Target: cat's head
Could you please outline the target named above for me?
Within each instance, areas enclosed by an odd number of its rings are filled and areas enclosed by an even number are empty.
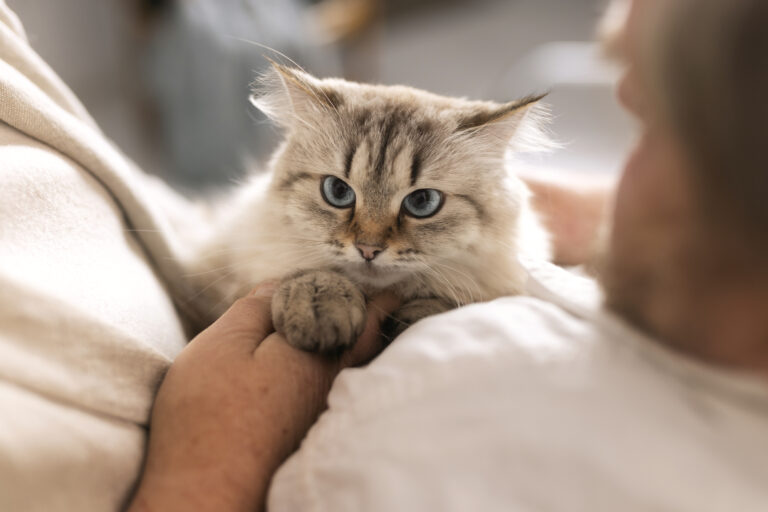
[[[259,81],[251,102],[286,130],[286,139],[271,163],[274,173],[271,202],[281,209],[285,233],[300,242],[312,265],[333,265],[361,283],[382,288],[404,279],[441,275],[491,264],[481,259],[491,245],[506,252],[514,251],[516,220],[526,193],[518,181],[509,179],[503,160],[512,145],[538,140],[533,106],[541,97],[530,97],[504,104],[444,97],[402,86],[363,85],[338,79],[317,79],[302,71],[277,65]]]

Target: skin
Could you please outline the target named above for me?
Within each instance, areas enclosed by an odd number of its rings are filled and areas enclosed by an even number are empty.
[[[147,464],[129,511],[222,510],[263,510],[267,488],[275,470],[295,448],[325,406],[325,397],[335,376],[346,366],[363,364],[382,350],[378,327],[385,313],[398,307],[393,298],[376,298],[370,306],[366,329],[354,349],[335,360],[291,348],[272,328],[269,300],[274,287],[267,286],[234,304],[217,322],[192,341],[173,364],[159,390],[152,416]],[[693,171],[680,140],[654,108],[639,52],[643,14],[662,0],[635,0],[621,46],[627,70],[619,89],[619,99],[638,121],[640,136],[616,190],[605,282],[609,305],[653,335],[661,342],[690,356],[716,364],[749,370],[768,378],[768,320],[763,310],[768,301],[768,281],[753,273],[750,279],[696,271],[703,253],[716,255],[728,249],[712,241],[697,218],[690,178]],[[594,238],[612,192],[610,188],[569,192],[567,187],[534,183],[538,206],[550,221],[557,253],[570,263],[580,263],[589,255],[574,246]],[[578,236],[571,236],[570,218],[579,218]]]
[[[593,265],[601,249],[600,245],[604,237],[613,193],[616,185],[613,177],[568,176],[567,183],[562,173],[547,176],[537,171],[536,175],[528,175],[521,177],[532,193],[532,206],[551,235],[553,248],[553,262],[561,266]]]
[[[765,268],[750,259],[740,262],[737,247],[707,223],[700,212],[703,208],[695,195],[696,168],[680,135],[671,129],[655,95],[647,60],[643,58],[646,43],[645,36],[653,31],[653,18],[664,5],[663,0],[634,0],[619,49],[627,68],[618,88],[618,99],[637,120],[640,136],[622,174],[616,193],[607,263],[603,276],[608,305],[665,344],[689,356],[711,364],[768,376],[768,325],[763,308],[768,301],[768,281]]]
[[[159,390],[153,410],[146,463],[139,485],[128,510],[132,512],[164,511],[246,511],[263,510],[269,482],[276,469],[296,448],[308,429],[325,408],[326,396],[335,377],[343,368],[366,363],[384,348],[378,329],[383,319],[399,305],[392,296],[378,296],[369,303],[366,327],[353,349],[336,358],[326,357],[292,348],[273,328],[270,306],[276,283],[265,283],[237,302],[217,321],[193,340],[174,361]]]
[[[693,193],[696,169],[679,134],[671,129],[652,87],[645,51],[645,36],[654,30],[646,24],[664,2],[660,0],[635,0],[631,6],[626,26],[614,49],[626,66],[617,91],[619,101],[637,122],[639,135],[615,189],[608,186],[579,189],[557,183],[528,181],[538,196],[535,201],[554,237],[556,257],[565,264],[588,263],[592,254],[584,249],[599,231],[600,219],[608,204],[613,203],[610,234],[603,263],[598,270],[606,295],[608,306],[662,343],[688,356],[712,364],[768,377],[768,323],[764,314],[764,305],[768,303],[768,271],[753,263],[739,264],[735,245],[709,226],[700,214],[702,207]]]

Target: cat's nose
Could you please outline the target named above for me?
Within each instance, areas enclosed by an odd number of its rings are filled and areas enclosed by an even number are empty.
[[[355,246],[358,250],[362,258],[363,258],[367,261],[371,261],[375,259],[384,249],[380,247],[356,243]]]

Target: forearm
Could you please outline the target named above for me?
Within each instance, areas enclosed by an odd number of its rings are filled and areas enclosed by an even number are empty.
[[[263,509],[270,480],[277,468],[295,449],[310,426],[325,407],[325,398],[337,369],[332,361],[294,349],[273,334],[265,339],[254,354],[254,363],[250,370],[253,408],[248,411],[238,411],[237,403],[228,413],[244,417],[236,428],[217,436],[206,436],[171,454],[164,453],[164,447],[157,444],[167,441],[150,437],[149,455],[143,477],[130,511],[134,512],[190,510],[205,511],[251,511]],[[211,429],[219,428],[214,417],[202,421],[212,421]]]
[[[381,321],[400,304],[394,296],[381,295],[369,301],[366,327],[356,344],[338,357],[329,357],[301,351],[290,346],[280,334],[274,332],[270,304],[276,283],[263,283],[247,297],[238,300],[222,317],[191,341],[176,359],[162,382],[153,408],[145,468],[130,508],[130,512],[220,511],[231,512],[263,510],[270,481],[280,464],[295,450],[309,428],[326,406],[326,397],[333,380],[342,368],[366,363],[382,350],[383,344],[380,334]]]

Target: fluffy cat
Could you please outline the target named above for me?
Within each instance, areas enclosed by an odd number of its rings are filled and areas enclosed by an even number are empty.
[[[366,296],[388,288],[404,301],[386,328],[393,337],[418,319],[466,304],[523,292],[524,273],[517,259],[521,251],[538,258],[548,257],[547,237],[530,208],[525,184],[508,172],[506,158],[511,146],[536,139],[535,96],[504,104],[443,97],[407,87],[357,84],[339,79],[317,79],[302,71],[275,64],[260,80],[251,101],[285,131],[285,139],[270,160],[269,173],[255,177],[227,201],[215,233],[200,249],[191,267],[214,317],[261,279],[282,278],[273,300],[273,323],[292,345],[310,351],[335,352],[352,345],[365,326]]]

